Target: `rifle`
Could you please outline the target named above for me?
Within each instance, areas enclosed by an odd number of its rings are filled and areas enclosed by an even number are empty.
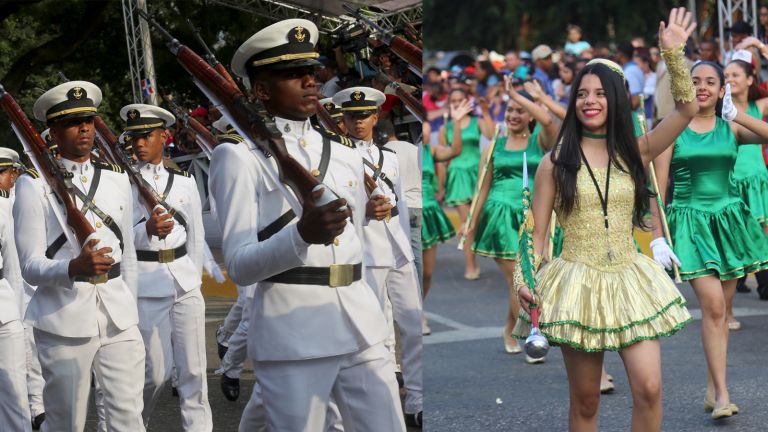
[[[412,95],[403,89],[403,87],[390,76],[387,74],[379,70],[379,77],[382,79],[387,81],[387,86],[393,89],[408,111],[423,123],[426,119],[426,112],[421,102],[419,101]]]
[[[32,162],[50,186],[62,204],[66,213],[66,225],[72,228],[80,247],[84,246],[89,236],[95,233],[94,229],[78,208],[73,198],[73,186],[72,182],[73,174],[65,169],[59,160],[54,158],[48,149],[44,141],[13,97],[0,84],[0,104],[9,116],[14,131],[23,145]],[[62,227],[66,233],[66,227]]]
[[[321,183],[290,155],[286,148],[282,135],[269,115],[264,106],[258,99],[251,103],[237,87],[223,77],[195,52],[188,47],[182,44],[143,11],[138,10],[139,15],[156,29],[166,41],[168,48],[185,70],[192,76],[195,83],[214,104],[220,107],[222,112],[243,137],[251,141],[263,152],[271,154],[277,166],[279,180],[293,190],[300,205],[317,188],[321,188]],[[316,201],[318,205],[323,205],[339,197],[326,186],[322,197]],[[293,198],[285,191],[284,196],[292,203]]]
[[[237,84],[226,69],[217,59],[205,42],[201,36],[198,28],[194,26],[194,25],[188,17],[186,21],[193,32],[195,37],[206,53],[204,57],[210,66],[214,68],[217,72],[234,86],[237,87]]]
[[[405,34],[413,43],[413,44],[419,48],[423,48],[423,44],[421,39],[419,33],[411,23],[405,22],[403,25],[403,29]]]
[[[381,27],[368,18],[364,16],[357,10],[346,4],[342,4],[343,8],[352,16],[363,22],[380,34],[378,38],[387,45],[388,45],[392,52],[407,63],[409,67],[417,76],[422,77],[422,58],[423,54],[422,50],[404,39]]]
[[[201,123],[178,105],[173,100],[172,96],[168,95],[163,97],[178,119],[181,120],[185,127],[192,129],[195,133],[196,137],[195,141],[200,147],[210,160],[214,148],[218,143],[218,141],[214,135]]]

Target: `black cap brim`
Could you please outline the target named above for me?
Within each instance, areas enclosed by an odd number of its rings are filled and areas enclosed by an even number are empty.
[[[61,116],[56,117],[53,119],[47,121],[47,124],[50,125],[54,124],[60,121],[65,120],[77,118],[88,118],[98,116],[98,112],[89,112],[81,112],[68,114]]]
[[[287,69],[308,67],[323,68],[325,67],[321,62],[315,59],[311,58],[305,59],[299,59],[291,61],[285,61],[267,64],[260,67],[264,69],[275,70],[283,70]]]

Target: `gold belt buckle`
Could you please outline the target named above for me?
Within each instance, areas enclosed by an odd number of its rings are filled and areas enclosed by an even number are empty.
[[[332,264],[329,269],[330,270],[329,281],[329,286],[333,288],[350,285],[354,280],[354,266],[351,264]]]
[[[93,284],[101,284],[106,283],[109,279],[108,273],[105,273],[99,276],[94,276],[90,278],[89,277],[89,282]]]
[[[175,259],[175,250],[173,249],[166,249],[162,250],[162,249],[158,251],[159,258],[158,259],[159,264],[160,263],[169,263],[174,261]]]

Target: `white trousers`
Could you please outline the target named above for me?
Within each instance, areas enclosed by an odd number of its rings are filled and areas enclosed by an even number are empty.
[[[405,428],[393,366],[382,342],[371,347],[355,352],[337,356],[305,360],[256,362],[254,368],[261,391],[270,430],[284,432],[324,432],[329,427],[327,415],[331,395],[337,403],[345,432],[405,432]]]
[[[178,377],[177,388],[181,407],[182,427],[184,431],[211,431],[213,427],[211,410],[208,399],[207,374],[207,364],[205,340],[205,306],[203,296],[198,288],[178,297],[138,298],[139,327],[146,351],[146,370],[144,384],[144,410],[142,414],[146,425],[166,383],[171,377],[175,366]]]
[[[24,328],[19,320],[14,320],[0,326],[0,431],[24,432],[31,431],[30,415],[27,396],[26,373],[26,356]]]
[[[247,358],[247,345],[250,311],[250,301],[243,301],[244,305],[240,307],[241,318],[233,334],[228,339],[228,349],[223,359],[221,360],[219,369],[214,373],[219,374],[226,374],[228,378],[239,379],[244,367],[244,363]],[[239,296],[236,304],[231,307],[230,314],[235,309],[243,296]]]
[[[31,324],[24,327],[25,334],[27,385],[28,400],[31,417],[33,418],[45,412],[43,401],[43,391],[44,383],[36,345],[34,339],[33,327]]]
[[[414,264],[411,262],[399,268],[383,267],[366,267],[366,281],[374,289],[383,311],[386,311],[387,298],[392,304],[392,315],[399,328],[402,348],[402,372],[406,391],[405,408],[405,413],[414,414],[422,410],[423,392],[422,367],[422,333],[421,329],[422,309],[422,299],[419,291]],[[393,344],[390,349],[394,349]]]
[[[100,302],[97,314],[99,336],[76,338],[58,336],[35,328],[34,335],[45,384],[43,394],[46,416],[42,431],[47,432],[61,431],[65,432],[82,431],[85,425],[92,367],[104,393],[107,427],[112,432],[141,432],[145,430],[141,415],[143,406],[142,395],[145,353],[138,328],[134,326],[122,331],[118,329],[111,323],[103,306]]]
[[[248,317],[246,310],[249,300],[246,295],[245,289],[239,285],[237,285],[238,296],[236,302],[232,305],[217,335],[217,343],[227,346],[229,340],[237,330],[240,322]]]

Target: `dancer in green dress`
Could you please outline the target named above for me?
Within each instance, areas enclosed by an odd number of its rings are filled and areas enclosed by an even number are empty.
[[[436,261],[437,245],[452,238],[455,234],[452,224],[443,211],[436,197],[436,188],[437,178],[435,172],[435,163],[448,161],[455,158],[461,154],[463,146],[462,140],[458,140],[452,147],[438,144],[430,146],[429,139],[429,122],[423,124],[424,131],[423,135],[424,139],[422,146],[422,229],[423,295],[425,299],[431,286],[432,275],[434,270]],[[452,109],[451,115],[459,120],[472,110],[471,105],[468,100],[464,100]],[[423,318],[423,334],[431,334],[425,317]]]
[[[480,151],[479,144],[482,135],[490,139],[493,134],[494,125],[489,113],[486,101],[478,99],[483,112],[483,118],[479,119],[467,113],[462,118],[457,118],[451,113],[451,122],[441,128],[439,135],[439,145],[456,146],[460,141],[462,145],[461,154],[450,162],[448,167],[445,185],[445,203],[450,206],[455,206],[458,210],[461,225],[465,225],[468,215],[470,205],[477,181],[477,169],[480,159]],[[470,248],[464,248],[465,266],[465,278],[471,280],[479,279],[479,271],[474,254]],[[467,94],[462,89],[453,89],[449,96],[449,107],[452,112],[469,99]],[[470,244],[473,240],[471,236],[465,240]]]
[[[699,62],[691,70],[700,111],[671,147],[655,160],[660,189],[665,191],[670,172],[674,177],[674,191],[671,204],[667,208],[668,223],[676,254],[681,263],[680,272],[682,279],[690,281],[702,309],[702,341],[708,367],[706,396],[704,406],[714,419],[729,417],[739,411],[738,407],[731,402],[726,382],[726,365],[728,334],[725,299],[735,291],[736,278],[768,267],[768,241],[760,226],[744,203],[732,178],[739,144],[768,142],[768,124],[738,110],[732,102],[729,85],[724,86],[724,75],[719,65],[709,62]],[[719,97],[723,97],[722,117],[716,115],[716,104]],[[654,237],[661,237],[660,231],[656,228]]]
[[[762,155],[762,145],[757,144],[739,146],[733,176],[741,196],[745,203],[749,208],[754,218],[762,225],[764,232],[768,233],[768,170],[765,165]],[[764,94],[757,86],[754,69],[751,63],[751,54],[745,50],[739,53],[749,56],[743,60],[732,60],[725,69],[726,82],[730,84],[731,88],[733,101],[737,109],[759,120],[763,119],[763,113],[768,112],[768,98],[760,97]],[[758,283],[757,291],[761,299],[768,300],[768,271],[761,271],[754,274]],[[741,323],[734,318],[732,310],[733,304],[733,297],[727,297],[726,306],[729,330],[737,330],[741,329]],[[737,291],[744,292],[751,291],[746,286],[746,275],[737,282]]]
[[[544,109],[536,104],[528,92],[516,92],[509,77],[505,77],[505,86],[510,97],[504,117],[508,136],[499,138],[489,162],[485,180],[478,196],[477,209],[468,225],[467,234],[475,234],[472,249],[478,255],[494,258],[505,276],[509,290],[509,307],[502,336],[507,353],[520,353],[521,349],[517,341],[511,334],[519,314],[519,303],[513,283],[513,277],[518,247],[518,232],[525,217],[522,206],[523,155],[526,154],[530,184],[532,184],[536,169],[545,153],[553,147],[557,134],[558,126]],[[487,148],[480,160],[485,160],[491,148]],[[531,127],[535,120],[535,127]]]

